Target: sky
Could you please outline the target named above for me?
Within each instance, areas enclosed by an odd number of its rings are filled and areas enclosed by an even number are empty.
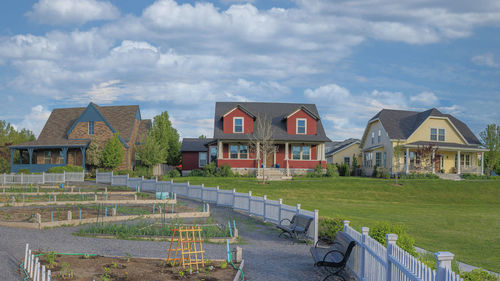
[[[0,120],[6,120],[18,128],[28,128],[38,135],[53,108],[83,107],[92,101],[102,106],[139,104],[144,120],[167,110],[173,123],[183,137],[212,136],[215,101],[245,101],[313,103],[317,105],[327,134],[333,141],[351,137],[360,138],[368,120],[383,108],[421,111],[435,107],[464,121],[477,136],[489,123],[500,123],[500,0],[407,0],[403,1],[383,0],[219,0],[215,1],[147,0],[46,0],[32,1],[0,1]]]

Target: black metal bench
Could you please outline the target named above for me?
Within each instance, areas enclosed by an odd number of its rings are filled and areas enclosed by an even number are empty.
[[[293,238],[297,239],[300,237],[306,237],[310,225],[313,220],[313,218],[304,215],[298,214],[293,216],[291,220],[287,219],[282,219],[277,227],[282,231],[279,236],[280,237],[285,234],[289,236],[289,238]],[[286,221],[290,222],[287,225],[282,223]]]
[[[332,276],[336,276],[340,278],[345,281],[345,278],[339,274],[344,270],[353,249],[356,244],[348,235],[341,231],[336,234],[333,243],[329,248],[318,247],[317,242],[315,247],[311,247],[310,251],[314,260],[314,266],[323,267],[329,274],[322,281],[326,280]]]

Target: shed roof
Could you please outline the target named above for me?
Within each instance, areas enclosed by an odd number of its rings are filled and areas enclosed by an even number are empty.
[[[181,152],[204,152],[208,151],[208,146],[206,146],[214,140],[214,139],[209,138],[205,139],[195,138],[183,138],[181,148]]]

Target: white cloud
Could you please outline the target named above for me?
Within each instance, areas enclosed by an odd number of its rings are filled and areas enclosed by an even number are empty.
[[[109,2],[90,0],[41,0],[33,5],[33,10],[27,13],[27,16],[33,20],[40,23],[53,24],[82,24],[89,21],[102,20],[107,20],[116,19],[120,13],[118,9]]]
[[[122,82],[119,80],[112,80],[92,85],[92,88],[81,97],[74,98],[80,101],[86,103],[90,101],[94,102],[98,104],[109,104],[117,100],[122,93],[122,88],[120,84]]]
[[[472,57],[471,61],[475,64],[478,65],[483,66],[487,66],[495,68],[499,67],[499,63],[497,63],[493,54],[491,53],[484,53],[486,54],[482,54]]]
[[[23,119],[20,123],[14,126],[19,129],[25,128],[30,130],[34,132],[35,136],[38,136],[43,127],[51,113],[51,112],[41,105],[37,105],[32,107],[30,112],[26,115],[25,115]]]
[[[313,90],[308,88],[305,92],[305,95],[307,98],[315,100],[319,102],[323,100],[336,100],[341,101],[341,100],[350,98],[350,93],[347,89],[336,84],[328,84]]]
[[[412,96],[410,97],[410,101],[419,105],[428,106],[433,106],[439,103],[439,100],[437,96],[432,92],[424,91],[417,95]]]

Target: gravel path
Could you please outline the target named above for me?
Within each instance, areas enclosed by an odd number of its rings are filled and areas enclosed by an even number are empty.
[[[309,245],[298,243],[293,244],[288,240],[277,237],[279,233],[273,225],[264,223],[256,219],[238,213],[226,208],[211,206],[211,210],[217,222],[227,222],[228,219],[235,220],[242,240],[241,245],[245,262],[244,272],[246,280],[321,280],[321,275],[312,265],[312,259],[309,252]],[[0,227],[0,276],[0,280],[22,280],[18,272],[18,266],[24,254],[25,244],[29,243],[31,249],[37,249],[52,250],[62,252],[70,252],[93,253],[103,255],[117,255],[122,256],[129,252],[132,256],[147,257],[165,257],[168,243],[164,242],[136,241],[92,238],[80,237],[71,235],[81,226],[40,230]],[[226,255],[226,246],[222,244],[203,244],[209,259],[223,259]]]

